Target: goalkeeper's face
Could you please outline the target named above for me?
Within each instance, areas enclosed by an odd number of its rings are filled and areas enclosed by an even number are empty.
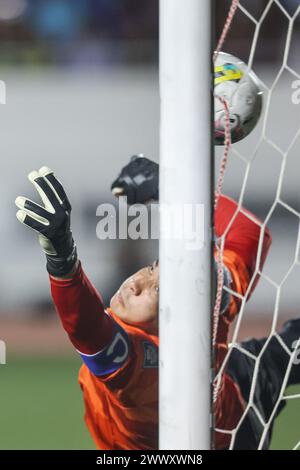
[[[159,281],[159,268],[158,261],[156,261],[151,265],[143,268],[127,279],[126,279],[117,292],[112,298],[110,304],[113,311],[125,322],[143,327],[143,324],[157,326],[158,318]]]

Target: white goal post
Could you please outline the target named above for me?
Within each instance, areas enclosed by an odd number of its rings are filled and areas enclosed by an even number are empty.
[[[225,146],[216,150],[216,161],[220,160],[215,201],[222,192],[235,200],[238,208],[218,242],[221,247],[238,212],[260,225],[260,236],[254,272],[244,295],[223,286],[233,296],[240,297],[241,303],[230,331],[228,350],[214,381],[213,402],[218,398],[218,384],[234,352],[239,351],[240,357],[250,357],[248,392],[243,397],[244,407],[233,428],[231,423],[215,423],[214,434],[228,437],[227,449],[239,449],[243,425],[250,416],[259,426],[253,431],[251,449],[272,448],[273,424],[284,402],[294,403],[300,400],[300,376],[298,358],[300,341],[298,330],[300,324],[299,309],[299,286],[300,246],[299,173],[300,112],[298,94],[300,75],[297,48],[299,36],[300,1],[268,0],[259,3],[248,0],[231,0],[215,55],[221,51],[229,53],[237,46],[237,54],[258,76],[264,97],[261,119],[247,140],[231,144],[228,102],[221,98],[226,115]],[[220,261],[216,302],[212,298],[211,277],[213,221],[211,217],[213,184],[212,179],[214,155],[212,145],[212,46],[213,0],[160,0],[160,81],[161,103],[160,178],[160,272],[161,278],[160,301],[160,381],[159,402],[160,422],[159,433],[160,449],[195,450],[215,447],[211,437],[211,397],[210,368],[212,361],[211,343],[215,344],[222,287],[222,263]],[[168,240],[164,238],[169,222],[163,209],[175,205],[179,206],[203,204],[205,210],[204,247],[197,251],[188,250],[184,239],[176,237],[182,224],[179,218]],[[263,372],[269,367],[264,361],[265,351],[274,356],[274,343],[279,356],[273,366],[274,380],[274,394],[266,387]],[[265,264],[261,266],[262,246],[266,225],[274,239]],[[248,336],[248,324],[251,320],[256,322],[251,344],[264,344],[254,355],[243,340]],[[273,63],[269,62],[269,53],[274,41],[274,31],[280,45]],[[290,448],[300,449],[299,436],[290,435]],[[296,322],[289,322],[289,336],[282,332],[282,324],[294,317]],[[255,279],[259,279],[254,296],[249,297]],[[260,391],[264,389],[265,403],[260,403]],[[268,325],[265,332],[261,331],[262,320]],[[242,379],[238,373],[235,385],[239,386]],[[281,448],[284,438],[279,438],[276,445]],[[244,369],[233,359],[238,372]],[[298,386],[297,391],[288,389],[290,385]],[[280,434],[289,434],[281,425]],[[284,370],[276,365],[287,362]],[[276,28],[275,17],[282,27]],[[209,323],[213,315],[213,329]],[[249,209],[254,217],[244,210]]]
[[[182,208],[185,204],[204,205],[204,247],[196,250],[188,249],[185,238],[177,239],[176,228],[169,239],[164,238],[168,222],[162,210],[160,220],[160,322],[159,326],[160,344],[159,405],[159,437],[160,449],[179,450],[209,449],[211,445],[211,319],[212,311],[211,280],[212,246],[212,173],[213,163],[212,126],[212,4],[212,0],[160,0],[160,87],[161,109],[160,148],[160,205],[169,207],[174,204]]]

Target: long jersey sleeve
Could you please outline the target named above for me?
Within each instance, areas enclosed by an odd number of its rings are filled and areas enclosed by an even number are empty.
[[[225,196],[221,196],[215,214],[215,233],[218,238],[225,234],[225,240],[223,256],[223,262],[230,273],[231,279],[231,290],[244,297],[253,278],[248,297],[252,293],[259,278],[257,274],[254,279],[259,251],[260,238],[262,240],[261,250],[258,266],[262,270],[271,242],[271,236],[267,226],[263,229],[260,221],[252,214],[243,208],[239,212],[237,203]],[[245,407],[238,385],[227,374],[223,372],[215,407],[216,427],[223,430],[232,431],[237,425]],[[228,308],[219,318],[217,334],[215,358],[215,371],[219,371],[228,352],[228,333],[230,324],[239,312],[241,301],[239,297],[231,295]],[[230,434],[216,432],[215,447],[219,449],[229,448],[230,440]]]
[[[52,297],[63,326],[69,337],[72,343],[81,356],[83,361],[91,372],[97,376],[105,376],[114,372],[122,367],[128,359],[130,352],[130,342],[126,332],[113,318],[104,308],[103,302],[101,296],[89,280],[83,271],[80,264],[76,273],[71,279],[64,280],[60,280],[50,277],[51,289]]]
[[[106,314],[101,296],[94,287],[83,271],[80,264],[76,273],[72,278],[64,280],[60,279],[58,280],[50,276],[51,292],[53,300],[63,326],[75,348],[81,352],[87,354],[93,354],[98,352],[106,346],[111,340],[113,333],[113,324],[111,318]]]

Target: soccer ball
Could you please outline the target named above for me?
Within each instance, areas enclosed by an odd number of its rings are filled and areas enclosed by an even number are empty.
[[[225,125],[225,113],[224,106],[217,96],[223,97],[228,103],[230,115],[230,119],[231,139],[232,143],[238,142],[248,135],[254,128],[258,121],[261,114],[262,106],[262,89],[259,80],[253,71],[242,61],[236,57],[226,53],[220,52],[215,63],[214,76],[215,94],[214,103],[215,107],[214,124],[215,129],[214,134],[215,145],[224,145]]]

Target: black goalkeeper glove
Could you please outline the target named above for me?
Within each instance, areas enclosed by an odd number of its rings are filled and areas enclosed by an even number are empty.
[[[159,165],[149,159],[142,156],[136,155],[131,158],[130,163],[125,166],[118,177],[111,186],[112,193],[116,196],[127,196],[127,200],[128,204],[145,203],[151,200],[151,199],[158,200],[159,194]]]
[[[71,205],[60,182],[56,178],[51,170],[47,167],[43,167],[38,171],[33,171],[27,176],[37,190],[42,200],[44,207],[24,197],[17,197],[15,203],[19,209],[16,215],[19,221],[39,233],[39,241],[42,248],[46,255],[47,261],[47,270],[52,276],[61,277],[71,272],[77,261],[77,252],[70,228],[70,223]]]

